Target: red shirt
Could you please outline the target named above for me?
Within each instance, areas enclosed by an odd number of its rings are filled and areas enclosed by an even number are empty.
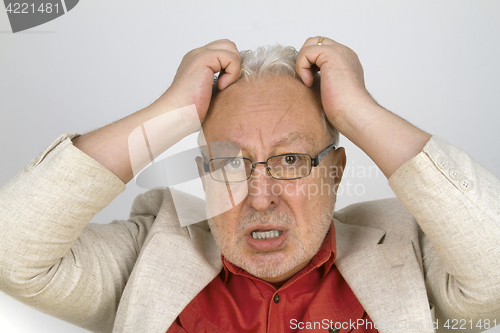
[[[270,332],[377,332],[370,319],[334,264],[336,252],[335,231],[333,225],[318,252],[306,266],[278,289],[271,284],[251,275],[222,257],[224,268],[219,275],[198,294],[181,313],[166,333],[193,332]]]

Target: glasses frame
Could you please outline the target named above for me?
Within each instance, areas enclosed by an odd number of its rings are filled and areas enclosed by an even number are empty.
[[[211,178],[215,181],[223,183],[237,183],[241,182],[246,181],[250,178],[257,165],[264,164],[267,172],[273,179],[280,180],[292,180],[304,178],[310,175],[313,167],[317,167],[321,161],[327,154],[331,149],[336,149],[335,143],[328,146],[315,157],[312,157],[311,155],[303,153],[289,153],[272,156],[268,158],[265,162],[254,162],[248,158],[241,158],[244,160],[250,161],[251,169],[249,174],[247,178],[243,180],[233,181],[222,181],[214,178],[210,170],[210,162],[217,159],[224,159],[228,157],[214,158],[211,159],[207,162],[203,161],[203,165],[204,171],[210,173]],[[268,165],[268,161],[273,158],[285,156],[289,155],[301,155],[308,156],[311,160],[311,167],[308,174],[304,176],[292,178],[277,178],[272,175],[270,169]]]

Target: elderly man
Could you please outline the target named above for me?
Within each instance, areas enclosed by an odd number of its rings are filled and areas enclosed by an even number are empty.
[[[460,150],[424,132],[378,105],[365,90],[362,67],[352,50],[327,38],[310,37],[299,51],[279,46],[239,53],[234,43],[223,39],[187,53],[170,88],[152,105],[108,126],[81,136],[63,135],[1,189],[0,287],[7,293],[43,311],[95,332],[293,332],[297,331],[342,332],[430,332],[459,328],[471,333],[492,328],[500,318],[500,270],[496,263],[500,255],[500,181]],[[146,164],[181,138],[195,131],[202,122],[205,144],[204,157],[197,160],[207,197],[208,221],[181,227],[170,189],[155,189],[137,197],[128,220],[104,225],[87,224],[95,213],[107,205]],[[363,150],[379,166],[399,199],[356,204],[332,215],[346,157],[343,148],[337,147],[338,131]],[[136,157],[134,133],[144,133],[149,155]],[[214,151],[212,144],[224,142],[238,147],[237,152]],[[186,205],[195,209],[205,203],[186,196]],[[145,125],[153,120],[155,130],[147,132]],[[231,201],[221,199],[224,192],[230,194]],[[310,188],[331,190],[312,192]]]

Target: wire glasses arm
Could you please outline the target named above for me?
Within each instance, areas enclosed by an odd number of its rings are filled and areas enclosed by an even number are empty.
[[[321,161],[332,148],[334,149],[336,148],[334,144],[330,144],[326,149],[319,153],[317,157],[313,158],[312,159],[311,166],[314,167],[318,166]]]

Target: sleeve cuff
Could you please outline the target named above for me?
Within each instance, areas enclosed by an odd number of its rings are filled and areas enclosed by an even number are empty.
[[[52,179],[55,183],[60,185],[60,190],[67,193],[75,191],[75,195],[83,190],[87,192],[98,190],[99,195],[90,196],[89,199],[93,201],[92,197],[96,198],[94,203],[97,210],[100,210],[107,206],[112,200],[126,188],[125,184],[114,174],[95,160],[74,146],[71,140],[80,135],[76,133],[68,133],[62,135],[58,138],[30,162],[25,166],[23,174],[33,182],[38,182],[42,179]]]
[[[435,205],[439,202],[446,204],[468,201],[492,218],[498,217],[496,212],[500,211],[500,204],[498,199],[500,195],[500,181],[497,177],[471,158],[468,154],[440,138],[433,136],[420,153],[400,167],[389,179],[389,184],[398,198],[408,209],[420,206],[420,210],[425,210],[424,206]]]

